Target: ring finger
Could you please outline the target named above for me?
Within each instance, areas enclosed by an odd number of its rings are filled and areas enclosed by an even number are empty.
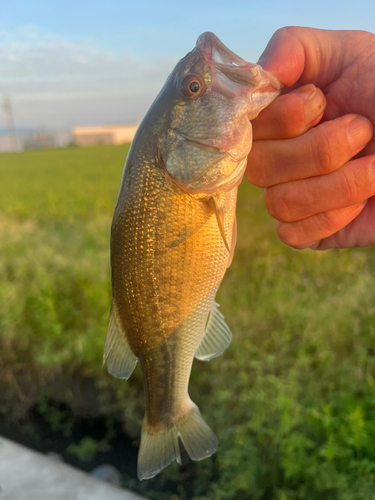
[[[282,222],[292,222],[307,218],[315,214],[352,206],[362,202],[375,195],[375,154],[350,161],[338,169],[328,174],[276,185],[266,189],[265,198],[267,209],[271,216]]]

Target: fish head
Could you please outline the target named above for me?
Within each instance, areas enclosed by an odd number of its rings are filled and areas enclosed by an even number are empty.
[[[238,185],[241,180],[252,143],[252,130],[250,121],[280,93],[281,85],[271,74],[264,71],[259,65],[248,63],[228,49],[213,33],[204,33],[198,38],[195,48],[178,63],[170,76],[156,101],[163,117],[162,124],[163,133],[157,130],[160,136],[159,149],[168,174],[175,183],[190,194],[209,195],[218,190],[229,190]]]

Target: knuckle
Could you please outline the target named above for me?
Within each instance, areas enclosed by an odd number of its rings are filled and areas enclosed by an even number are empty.
[[[342,200],[355,201],[359,198],[360,187],[358,181],[356,177],[352,172],[348,171],[343,171],[342,176],[340,188],[340,196]]]
[[[312,217],[315,228],[318,233],[322,233],[326,234],[327,233],[331,234],[336,231],[337,227],[338,218],[338,214],[335,210],[330,212],[324,212],[317,214]]]
[[[314,162],[315,169],[317,174],[320,175],[331,171],[333,167],[334,154],[333,149],[333,144],[331,140],[326,126],[325,128],[319,130],[319,132],[314,135],[314,138],[310,146],[312,148],[311,155]]]

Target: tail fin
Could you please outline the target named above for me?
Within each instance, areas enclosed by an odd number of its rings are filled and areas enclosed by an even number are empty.
[[[145,417],[142,429],[141,442],[138,460],[138,476],[140,480],[148,479],[156,475],[174,460],[181,464],[178,436],[180,436],[185,448],[191,459],[196,461],[204,459],[212,455],[217,450],[217,438],[213,432],[204,420],[198,408],[194,403],[190,401],[190,410],[187,417],[186,416],[180,421],[157,432],[152,432],[147,423],[147,415]]]
[[[182,421],[176,425],[179,435],[187,452],[192,460],[198,461],[206,458],[212,455],[216,451],[218,442],[216,436],[203,418],[197,406],[191,401],[190,402],[191,406],[188,418]]]

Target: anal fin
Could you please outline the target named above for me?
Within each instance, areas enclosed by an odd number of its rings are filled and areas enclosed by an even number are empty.
[[[121,325],[118,315],[115,303],[113,301],[109,319],[108,329],[105,342],[103,360],[103,366],[106,360],[108,360],[107,368],[109,373],[117,378],[128,379],[132,373],[136,365],[138,359],[131,350],[124,330]]]
[[[224,317],[218,309],[219,305],[214,301],[208,320],[207,326],[202,340],[195,354],[195,358],[202,361],[207,361],[221,354],[230,344],[232,336],[229,328],[224,321]]]

